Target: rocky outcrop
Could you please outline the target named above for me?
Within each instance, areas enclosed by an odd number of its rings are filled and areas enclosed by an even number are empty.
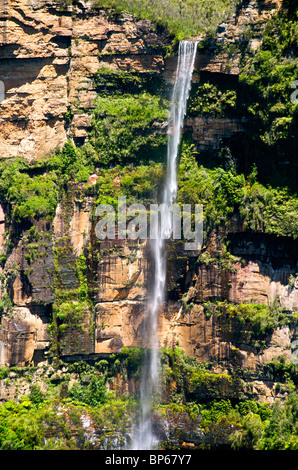
[[[218,150],[223,140],[227,140],[236,135],[245,132],[246,128],[246,121],[245,117],[241,118],[213,117],[204,117],[188,118],[185,123],[184,132],[190,132],[191,136],[199,152],[212,152]]]
[[[0,332],[1,358],[1,365],[26,365],[32,361],[36,363],[46,360],[50,345],[53,341],[48,330],[49,323],[52,318],[52,310],[58,297],[58,312],[60,303],[72,301],[74,309],[82,306],[80,325],[77,329],[73,319],[62,334],[57,333],[56,342],[62,356],[108,353],[120,351],[123,346],[141,345],[142,339],[140,332],[144,319],[150,268],[150,254],[146,241],[142,245],[132,241],[128,244],[124,240],[106,241],[100,242],[94,235],[95,220],[92,214],[93,201],[88,195],[78,203],[73,193],[69,199],[58,205],[53,223],[38,221],[30,229],[23,231],[8,255],[2,274],[2,299],[11,298],[10,314],[2,316],[2,328]],[[95,308],[93,313],[78,297],[81,282],[88,284]],[[78,274],[77,262],[80,256],[87,256],[85,276],[83,282]]]
[[[1,339],[0,344],[1,358],[1,365],[20,366],[25,366],[32,362],[34,356],[37,363],[39,359],[44,359],[43,352],[49,347],[50,341],[50,335],[47,329],[48,323],[48,315],[46,309],[39,309],[34,314],[34,309],[25,307],[15,307],[12,318],[4,317],[2,320]]]
[[[214,246],[207,252],[210,257],[209,261],[203,262],[187,276],[190,287],[187,298],[199,302],[205,302],[209,300],[221,300],[226,299],[234,303],[257,303],[271,305],[277,298],[283,308],[290,310],[297,309],[298,305],[297,279],[296,275],[297,269],[297,264],[295,253],[297,242],[287,237],[277,238],[271,235],[242,232],[240,233],[230,233],[228,237],[230,242],[230,252],[235,257],[232,263],[227,262],[225,266],[219,266],[212,256],[216,256],[217,252]]]
[[[231,80],[235,76],[239,75],[240,69],[240,52],[235,54],[235,48],[233,51],[233,45],[249,41],[249,50],[254,51],[260,46],[262,39],[262,31],[267,21],[281,9],[282,5],[282,0],[248,0],[239,4],[234,14],[225,22],[218,26],[217,31],[215,44],[213,44],[213,51],[203,48],[203,52],[198,54],[195,66],[196,70],[206,73],[229,75]],[[222,51],[221,48],[214,52],[214,45],[220,46],[221,44],[225,45],[226,51]]]
[[[18,0],[14,3],[5,1],[1,4],[0,15],[1,78],[5,87],[5,99],[0,105],[0,146],[2,158],[21,156],[28,161],[35,160],[65,143],[68,136],[80,139],[86,138],[90,120],[89,112],[93,109],[93,104],[96,94],[92,78],[100,67],[109,67],[116,70],[162,73],[165,67],[163,48],[167,39],[164,34],[156,32],[156,27],[150,21],[144,20],[138,21],[131,15],[110,15],[99,9],[94,9],[92,3],[76,2],[71,6],[55,0],[32,1]],[[66,114],[71,113],[71,122]]]
[[[57,355],[66,360],[97,358],[120,351],[123,346],[146,347],[146,310],[149,302],[152,267],[149,243],[118,240],[101,242],[95,237],[94,194],[83,186],[78,196],[76,185],[72,184],[70,192],[59,203],[53,221],[33,221],[33,228],[12,224],[13,244],[4,250],[5,216],[0,206],[0,245],[6,258],[1,269],[1,300],[7,307],[1,319],[0,342],[0,365],[11,366],[47,363],[47,357]],[[59,11],[55,0],[31,1],[19,0],[13,3],[4,3],[0,12],[1,66],[7,97],[0,105],[0,147],[3,158],[22,156],[28,161],[35,160],[65,143],[68,137],[81,144],[88,138],[91,115],[97,93],[93,80],[95,74],[102,66],[118,70],[161,75],[168,81],[172,81],[176,63],[176,58],[165,59],[165,45],[169,39],[147,20],[139,21],[131,15],[113,16],[80,2]],[[160,316],[159,333],[159,346],[174,347],[178,344],[185,352],[201,361],[214,362],[214,371],[232,364],[255,373],[251,394],[272,402],[274,383],[258,380],[258,367],[281,356],[290,361],[292,330],[287,326],[279,327],[267,338],[264,348],[259,351],[222,333],[220,319],[215,315],[207,316],[203,304],[209,301],[228,301],[234,303],[256,303],[270,305],[279,297],[280,306],[290,311],[298,308],[296,250],[293,240],[249,233],[239,224],[228,228],[232,262],[222,267],[216,261],[220,248],[216,233],[208,240],[205,261],[175,251],[169,260],[168,271],[169,302],[165,303]],[[254,37],[250,45],[251,49],[258,47],[258,36],[265,22],[281,6],[279,1],[251,2],[246,3],[227,24],[220,25],[217,36],[218,44],[240,41],[249,25],[254,28]],[[190,131],[200,150],[217,149],[219,141],[245,131],[245,119],[198,116],[186,120],[185,130]],[[205,76],[223,76],[236,82],[239,71],[239,57],[211,52],[207,47],[198,53],[194,82]],[[88,185],[92,186],[98,177],[90,174]],[[74,313],[70,322],[68,312]],[[78,267],[78,259],[84,264]]]
[[[143,347],[146,336],[145,320],[151,271],[150,248],[147,242],[140,243],[121,240],[101,242],[94,237],[94,220],[92,216],[92,201],[88,195],[78,203],[74,195],[68,203],[59,204],[53,224],[37,222],[34,230],[25,231],[8,256],[3,273],[7,290],[13,303],[9,316],[3,316],[0,335],[1,365],[23,365],[46,360],[52,340],[48,328],[56,295],[71,296],[80,286],[76,263],[80,255],[86,255],[88,286],[93,290],[94,312],[86,311],[79,332],[71,326],[59,339],[63,357],[107,354],[120,351],[123,346]],[[169,262],[168,278],[170,291],[177,300],[169,301],[161,312],[159,330],[159,342],[161,346],[172,347],[179,344],[187,354],[192,355],[203,361],[221,362],[234,360],[236,355],[241,366],[256,370],[258,364],[262,364],[283,355],[290,361],[291,332],[288,327],[276,331],[260,355],[245,345],[239,346],[221,336],[219,320],[213,316],[208,319],[202,305],[209,301],[226,299],[234,303],[255,303],[271,305],[278,296],[280,305],[289,310],[298,309],[297,286],[291,279],[295,280],[295,242],[259,234],[230,234],[231,252],[240,259],[224,270],[215,263],[194,263],[189,259],[178,256]],[[218,248],[215,240],[208,248],[210,256],[214,256]]]
[[[188,355],[196,357],[200,362],[213,362],[217,364],[236,364],[240,367],[256,371],[259,366],[278,358],[284,356],[288,362],[291,358],[290,343],[291,345],[291,333],[288,327],[279,328],[273,334],[269,341],[267,346],[259,353],[252,347],[248,344],[243,343],[239,345],[236,340],[239,331],[234,330],[235,336],[233,340],[233,334],[229,342],[221,330],[220,319],[213,316],[207,318],[202,305],[196,305],[190,309],[187,313],[177,304],[170,304],[168,309],[161,319],[161,333],[160,338],[167,347],[174,347],[178,344]]]
[[[0,12],[1,79],[5,87],[5,99],[0,105],[0,146],[2,158],[21,156],[28,161],[36,160],[54,149],[62,147],[69,136],[81,144],[87,138],[96,91],[92,78],[101,67],[141,73],[146,72],[161,74],[171,82],[176,66],[176,58],[165,59],[165,46],[168,40],[165,34],[157,31],[155,26],[148,20],[137,21],[133,15],[110,15],[99,9],[93,8],[91,3],[77,2],[69,6],[56,0],[33,1],[18,0],[12,3],[4,0]],[[279,0],[259,2],[252,0],[242,7],[229,21],[218,28],[217,43],[232,44],[242,42],[249,27],[253,29],[252,50],[260,41],[263,24],[282,6]],[[198,118],[187,123],[193,130],[194,139],[201,142],[204,131],[204,150],[214,147],[219,140],[242,130],[242,122]],[[194,80],[198,80],[197,74],[221,74],[236,78],[239,72],[239,57],[233,53],[215,53],[207,48],[198,53]]]
[[[224,23],[218,26],[215,40],[204,43],[204,40],[200,43],[196,60],[193,81],[198,83],[210,80],[213,83],[224,83],[232,89],[236,89],[239,85],[238,79],[241,68],[241,50],[245,45],[250,53],[254,53],[260,46],[262,42],[262,32],[268,20],[278,12],[282,6],[282,0],[250,0],[239,5],[234,15]],[[185,132],[189,132],[200,153],[210,154],[219,149],[220,143],[228,141],[233,137],[246,132],[247,120],[240,112],[240,116],[221,116],[207,115],[187,118],[184,125]]]

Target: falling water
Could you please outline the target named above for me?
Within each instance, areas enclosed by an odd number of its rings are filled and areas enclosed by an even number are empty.
[[[152,244],[152,250],[155,268],[154,275],[153,290],[147,316],[146,333],[149,348],[143,368],[140,395],[141,403],[140,422],[135,432],[133,443],[133,450],[151,450],[159,443],[153,432],[151,414],[154,394],[158,394],[159,386],[159,360],[157,332],[159,311],[164,299],[166,276],[166,263],[164,245],[164,241],[171,236],[172,228],[172,222],[170,214],[166,218],[161,215],[162,224],[158,225],[157,236],[155,240],[151,240]],[[173,91],[171,107],[171,121],[168,133],[167,156],[167,175],[162,202],[169,208],[177,196],[177,159],[180,136],[188,100],[197,48],[197,42],[183,41],[179,45],[179,52],[175,83]]]

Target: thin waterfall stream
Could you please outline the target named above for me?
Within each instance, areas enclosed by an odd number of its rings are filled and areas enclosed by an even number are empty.
[[[152,409],[154,398],[158,393],[160,386],[159,382],[160,374],[159,348],[157,332],[159,311],[165,299],[166,270],[165,241],[170,238],[172,231],[172,218],[168,210],[165,214],[161,214],[161,225],[157,222],[156,239],[151,240],[154,265],[153,289],[148,307],[146,330],[146,341],[149,345],[143,366],[140,390],[140,399],[141,403],[139,423],[134,432],[132,447],[135,450],[150,450],[156,448],[158,440],[153,431],[152,420]],[[181,133],[187,106],[198,43],[194,41],[181,41],[179,45],[178,60],[175,82],[172,97],[170,115],[170,123],[168,132],[167,155],[167,173],[162,201],[165,206],[170,207],[177,196],[177,159]]]

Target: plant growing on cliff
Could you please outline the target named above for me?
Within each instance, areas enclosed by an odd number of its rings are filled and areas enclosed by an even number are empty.
[[[139,74],[113,70],[103,66],[97,72],[94,81],[98,94],[91,124],[90,142],[94,149],[97,165],[105,167],[117,164],[127,164],[131,163],[138,164],[150,160],[158,160],[165,151],[166,139],[166,134],[161,128],[168,116],[167,86],[164,81],[155,75],[147,73]]]
[[[230,441],[232,449],[243,450],[247,449],[262,450],[298,450],[297,427],[298,396],[296,392],[292,390],[283,405],[278,402],[273,405],[273,410],[266,414],[266,420],[257,412],[255,404],[250,413],[241,413],[240,419],[238,423],[238,429],[231,434]]]
[[[9,162],[0,162],[0,199],[11,206],[10,218],[18,222],[26,218],[37,218],[49,216],[53,216],[55,211],[59,189],[58,188],[56,178],[53,174],[47,173],[31,177],[26,171],[30,167],[23,161],[19,159]]]
[[[69,391],[68,395],[72,400],[77,401],[84,403],[93,407],[99,407],[103,404],[107,402],[107,390],[105,380],[105,378],[98,375],[94,375],[88,379],[88,385],[82,385],[76,382]]]
[[[86,182],[91,173],[93,173],[95,166],[95,161],[94,150],[89,144],[81,148],[77,148],[71,141],[67,141],[61,150],[54,152],[49,158],[45,158],[42,162],[48,170],[55,175],[59,183],[60,191],[63,187],[67,187],[70,181],[77,183]]]
[[[191,36],[196,36],[205,32],[213,34],[218,25],[230,15],[234,10],[238,0],[226,1],[228,0],[214,0],[212,3],[205,0],[155,0],[151,1],[147,0],[95,0],[95,5],[99,7],[112,8],[119,12],[125,12],[134,14],[141,19],[146,18],[166,28],[170,34],[174,36],[179,40]]]
[[[261,436],[256,447],[261,450],[268,450],[272,449],[279,450],[298,450],[298,427],[297,423],[298,413],[298,393],[292,390],[288,397],[287,397],[283,406],[277,402],[273,407],[272,415],[265,425]]]
[[[262,168],[262,176],[267,180],[270,175],[275,184],[291,185],[296,188],[295,175],[295,163],[298,105],[291,98],[291,85],[298,77],[297,52],[298,24],[297,19],[297,5],[291,8],[291,3],[284,2],[283,8],[271,20],[267,22],[263,33],[262,44],[258,51],[254,54],[248,53],[243,56],[242,67],[240,78],[241,99],[243,112],[250,118],[250,126],[248,130],[248,135],[251,140],[249,148],[252,144],[260,155],[257,163],[259,168]],[[272,171],[273,175],[267,173]],[[282,180],[281,175],[285,175]]]
[[[228,116],[234,113],[236,109],[237,94],[236,90],[230,89],[222,90],[214,84],[207,82],[200,84],[196,87],[196,91],[191,94],[188,105],[188,116],[200,116],[204,115],[211,116]]]
[[[238,174],[234,166],[224,169],[220,167],[211,169],[199,165],[196,151],[194,145],[186,140],[182,141],[180,163],[178,173],[179,178],[178,185],[178,203],[203,204],[204,210],[204,232],[207,237],[213,228],[227,225],[232,215],[236,213],[240,214],[246,228],[252,231],[260,231],[281,236],[290,236],[296,238],[298,233],[298,197],[286,188],[273,188],[256,182],[257,170],[253,167],[250,175]]]
[[[162,354],[162,361],[164,369],[165,381],[165,388],[171,387],[172,391],[175,390],[175,400],[178,402],[185,402],[193,399],[199,402],[208,399],[218,399],[222,397],[231,398],[237,397],[241,390],[241,385],[237,378],[225,373],[214,373],[210,370],[212,365],[209,363],[201,363],[194,358],[186,355],[180,347],[173,349],[163,349]]]
[[[102,166],[117,164],[140,163],[152,158],[153,155],[165,150],[166,137],[158,132],[159,123],[163,122],[167,117],[167,110],[160,106],[158,97],[143,93],[135,96],[131,95],[100,97],[97,98],[94,116],[92,123],[91,141],[97,153],[98,163]],[[155,131],[152,130],[155,124]]]
[[[282,308],[275,302],[269,306],[262,304],[247,303],[237,304],[233,304],[226,301],[218,302],[209,302],[204,304],[204,309],[208,319],[212,315],[218,318],[219,330],[223,339],[232,343],[237,346],[243,342],[259,351],[263,349],[275,328],[287,325],[293,324],[294,320],[290,312]]]
[[[79,299],[79,300],[84,301],[88,298],[88,293],[87,272],[86,257],[82,254],[81,253],[79,257],[76,261],[76,272],[79,283],[78,295]]]

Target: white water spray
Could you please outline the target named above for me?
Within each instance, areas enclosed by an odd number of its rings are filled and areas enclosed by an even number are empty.
[[[146,331],[149,349],[148,354],[143,366],[140,395],[141,403],[140,422],[135,432],[133,443],[133,450],[150,450],[155,448],[158,443],[153,431],[151,414],[154,394],[158,393],[159,387],[159,360],[157,331],[159,310],[164,300],[164,296],[166,277],[166,262],[164,250],[164,241],[171,236],[172,228],[172,221],[169,211],[167,217],[163,219],[163,223],[158,225],[158,237],[152,241],[152,250],[155,268],[151,301],[148,309]],[[187,41],[181,41],[179,47],[178,62],[171,106],[171,121],[168,133],[167,156],[167,174],[162,201],[167,207],[171,206],[177,195],[177,158],[181,131],[186,111],[197,48],[197,42]]]

